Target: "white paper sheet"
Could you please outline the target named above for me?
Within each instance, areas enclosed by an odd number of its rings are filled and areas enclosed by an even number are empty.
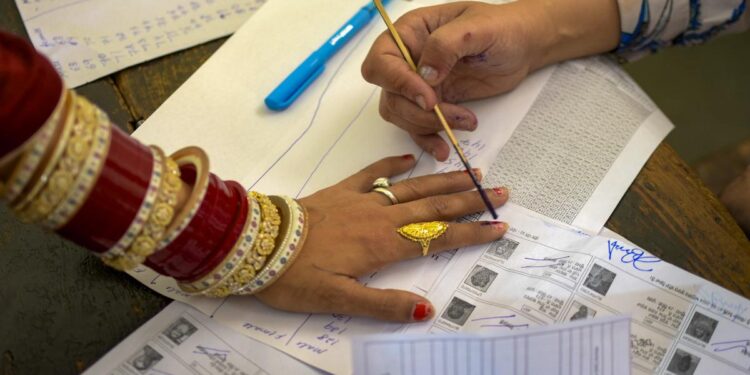
[[[140,0],[15,0],[30,38],[35,47],[50,59],[68,87],[76,87],[130,66],[211,40],[227,35],[233,32],[266,1],[264,0],[162,0],[158,1]]]
[[[584,233],[552,225],[511,206],[500,210],[512,225],[504,239],[490,244],[459,250],[427,296],[436,307],[436,318],[431,322],[406,326],[406,333],[438,333],[453,332],[489,334],[596,317],[626,314],[631,316],[631,342],[632,369],[634,374],[740,374],[750,372],[750,301],[742,297],[665,262],[619,236],[589,236]]]
[[[552,326],[533,328],[521,331],[508,331],[483,335],[449,334],[373,335],[355,338],[353,345],[355,374],[363,375],[388,374],[394,375],[411,374],[500,374],[621,375],[630,375],[629,345],[630,341],[630,322],[628,316],[620,316],[565,323]]]
[[[227,328],[188,305],[178,302],[173,302],[115,347],[84,373],[93,375],[108,374],[184,374],[207,375],[272,374],[287,374],[314,375],[322,373],[270,347]]]

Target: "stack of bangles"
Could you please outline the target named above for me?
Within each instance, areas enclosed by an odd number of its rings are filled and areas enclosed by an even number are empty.
[[[168,156],[158,147],[143,145],[111,124],[106,114],[85,99],[60,86],[56,88],[59,97],[47,106],[51,112],[43,120],[5,129],[0,144],[0,164],[5,170],[0,186],[0,196],[23,222],[40,224],[95,253],[108,265],[120,270],[130,270],[142,264],[176,280],[182,289],[188,293],[219,297],[231,295],[249,295],[259,292],[279,278],[292,263],[302,247],[306,233],[306,212],[298,202],[288,197],[268,196],[255,192],[248,193],[238,182],[223,180],[209,171],[208,157],[200,148],[192,147],[184,148]]]

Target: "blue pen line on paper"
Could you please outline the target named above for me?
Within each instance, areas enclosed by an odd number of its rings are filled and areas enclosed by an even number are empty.
[[[374,95],[377,90],[374,88],[368,98],[360,109],[357,114],[347,125],[332,145],[328,149],[320,159],[303,184],[300,188],[295,197],[295,198],[299,198],[299,196],[325,160],[338,143],[348,131],[351,127],[360,117],[374,96]]]
[[[37,18],[56,11],[75,5],[85,2],[92,1],[90,0],[79,0],[71,3],[65,4],[39,13],[31,17],[25,19],[22,21],[27,22],[33,20]]]
[[[287,155],[312,127],[317,117],[323,99],[335,78],[337,78],[339,72],[346,62],[357,49],[360,43],[364,40],[364,36],[369,33],[366,31],[359,36],[359,40],[355,43],[353,48],[348,53],[336,69],[330,79],[327,83],[317,102],[313,115],[308,124],[308,125],[296,139],[292,143],[261,175],[247,190],[252,190],[275,166],[279,162]],[[369,28],[373,26],[368,26],[365,30]]]

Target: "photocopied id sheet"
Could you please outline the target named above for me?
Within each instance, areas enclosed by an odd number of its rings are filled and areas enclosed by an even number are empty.
[[[729,291],[667,263],[608,230],[600,236],[589,236],[583,233],[556,226],[512,208],[500,211],[512,226],[504,238],[490,244],[458,250],[427,295],[436,308],[436,318],[431,322],[405,326],[405,333],[463,333],[492,334],[520,331],[535,327],[616,315],[631,316],[630,353],[633,374],[675,374],[682,375],[705,374],[746,374],[750,372],[750,301]]]
[[[173,302],[162,311],[137,330],[88,369],[85,374],[97,375],[102,374],[124,375],[137,374],[155,374],[236,375],[286,374],[314,375],[323,373],[276,350],[225,327],[188,305],[178,302]]]
[[[50,59],[67,86],[73,88],[133,65],[230,34],[234,31],[263,4],[266,0],[161,0],[157,1],[141,0],[15,0],[30,38],[35,47]]]
[[[467,334],[435,334],[375,335],[355,337],[353,345],[355,375],[375,375],[386,374],[395,375],[418,374],[446,375],[453,374],[549,374],[572,375],[630,375],[629,345],[630,341],[630,322],[628,316],[619,316],[579,321],[550,326],[511,331],[500,331],[490,334],[475,335]]]

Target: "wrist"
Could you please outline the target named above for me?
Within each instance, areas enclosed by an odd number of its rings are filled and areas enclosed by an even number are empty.
[[[531,66],[532,70],[536,70],[548,65],[571,59],[603,53],[611,51],[617,47],[620,33],[619,12],[616,0],[520,0],[518,5],[524,7],[530,21],[528,29],[530,43],[533,47]]]

